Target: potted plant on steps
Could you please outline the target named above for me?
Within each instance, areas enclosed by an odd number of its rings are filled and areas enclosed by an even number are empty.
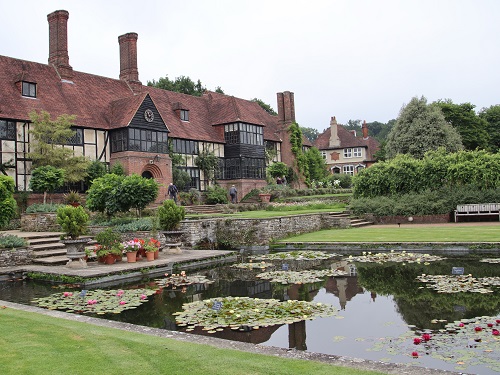
[[[110,264],[114,264],[118,259],[121,260],[123,253],[123,245],[121,242],[122,238],[119,232],[115,231],[111,228],[107,228],[96,235],[95,239],[97,243],[96,249],[96,253],[98,260],[102,263]]]
[[[178,205],[172,200],[165,200],[162,205],[158,207],[157,212],[160,231],[166,238],[165,250],[170,253],[181,253],[180,247],[181,243],[180,239],[183,233],[182,231],[175,230],[180,222],[185,218],[185,211],[184,207]]]
[[[67,249],[67,255],[69,259],[67,266],[77,268],[86,267],[87,265],[84,259],[85,255],[85,244],[91,240],[87,237],[80,238],[80,236],[86,232],[89,217],[82,206],[75,207],[68,205],[59,208],[57,211],[57,222],[60,226],[63,233],[61,237],[61,242],[64,243]]]

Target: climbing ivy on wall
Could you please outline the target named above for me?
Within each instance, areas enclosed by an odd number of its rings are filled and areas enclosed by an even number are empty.
[[[290,140],[292,153],[294,154],[296,160],[296,164],[298,172],[299,172],[307,182],[309,176],[307,164],[307,160],[303,151],[302,144],[302,132],[298,124],[294,122],[289,126],[288,130],[290,134]]]

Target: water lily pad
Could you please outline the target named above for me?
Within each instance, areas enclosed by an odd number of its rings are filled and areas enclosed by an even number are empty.
[[[365,252],[360,256],[350,256],[345,259],[354,262],[363,262],[378,263],[380,264],[390,262],[404,263],[409,263],[428,264],[428,262],[437,261],[447,259],[442,257],[428,254],[414,253],[404,251],[400,252],[390,251],[392,252],[373,253],[369,252]]]

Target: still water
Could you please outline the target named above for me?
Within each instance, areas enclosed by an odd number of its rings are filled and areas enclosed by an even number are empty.
[[[451,275],[453,267],[463,267],[465,273],[477,277],[500,277],[500,264],[482,263],[478,260],[485,257],[453,257],[427,265],[419,264],[367,264],[349,263],[340,259],[324,262],[320,268],[344,268],[349,275],[341,277],[328,277],[322,282],[298,285],[284,285],[254,278],[255,272],[239,271],[229,266],[196,272],[216,281],[212,284],[199,284],[177,289],[160,289],[137,309],[125,311],[118,315],[110,314],[104,318],[172,330],[183,330],[176,326],[174,313],[182,310],[183,303],[216,297],[233,296],[245,296],[264,299],[273,298],[284,301],[290,299],[318,302],[334,305],[339,311],[338,316],[307,321],[290,325],[285,324],[244,332],[226,330],[213,334],[217,337],[285,348],[292,348],[314,352],[434,368],[473,374],[500,375],[500,336],[483,336],[482,341],[471,344],[472,337],[459,339],[457,335],[440,333],[443,338],[438,344],[433,338],[428,344],[414,345],[413,339],[421,336],[423,332],[431,333],[438,341],[439,331],[448,323],[485,316],[491,317],[492,322],[500,318],[500,286],[494,286],[491,293],[437,293],[415,279],[420,275]],[[63,291],[80,290],[74,286],[52,286],[48,284],[26,280],[0,283],[0,299],[32,305],[32,299]],[[133,284],[113,286],[114,288],[156,287],[154,280],[143,280]],[[418,359],[412,356],[413,351],[419,351]],[[200,334],[208,334],[200,330],[194,331]]]

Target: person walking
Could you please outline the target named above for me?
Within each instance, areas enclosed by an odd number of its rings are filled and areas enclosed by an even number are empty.
[[[232,185],[230,189],[229,190],[230,197],[231,199],[231,203],[237,203],[237,190],[235,186],[236,185]]]
[[[168,187],[168,188],[167,192],[170,198],[174,200],[175,204],[177,204],[177,196],[178,190],[176,186],[171,182]]]

